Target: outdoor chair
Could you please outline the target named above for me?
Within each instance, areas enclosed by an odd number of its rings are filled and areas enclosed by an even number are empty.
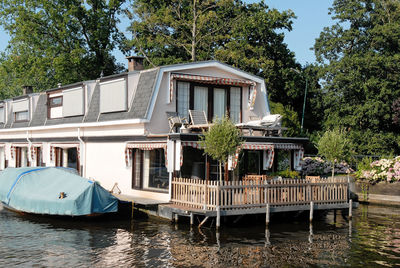
[[[178,114],[179,113],[173,112],[166,112],[167,114],[169,125],[170,128],[169,133],[175,132],[174,131],[175,129],[183,126],[188,123],[187,122],[185,118],[181,118]]]
[[[191,125],[189,125],[189,128],[201,129],[205,129],[209,128],[212,124],[209,124],[207,120],[207,117],[204,111],[196,110],[189,110],[189,113],[191,121]]]

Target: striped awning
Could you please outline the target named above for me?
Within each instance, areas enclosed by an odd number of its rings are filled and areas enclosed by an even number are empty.
[[[182,147],[187,146],[192,147],[198,149],[203,149],[203,148],[199,142],[186,141],[182,141],[181,144],[181,146],[184,146]]]
[[[275,149],[288,150],[298,150],[303,149],[303,146],[301,144],[285,143],[275,143]]]
[[[170,103],[173,99],[173,81],[176,80],[190,81],[203,83],[221,85],[244,86],[249,86],[251,94],[250,98],[249,103],[251,110],[254,105],[256,96],[256,82],[248,80],[229,78],[205,76],[188,74],[170,73]]]
[[[128,143],[125,148],[132,149],[149,150],[157,149],[162,148],[167,148],[167,143]]]
[[[274,144],[256,143],[244,143],[243,145],[242,143],[241,149],[252,150],[273,150],[274,148]]]

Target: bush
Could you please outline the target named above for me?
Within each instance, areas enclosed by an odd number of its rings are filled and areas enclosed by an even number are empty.
[[[368,163],[371,160],[366,160],[359,165],[359,169],[356,173],[357,179],[361,181],[366,181],[372,183],[383,181],[392,182],[396,181],[400,181],[400,156],[396,156],[398,157],[388,159],[384,158],[379,160]]]
[[[284,178],[290,178],[294,179],[299,177],[300,176],[299,172],[295,171],[292,171],[288,169],[286,170],[281,171],[271,174],[274,176],[280,176]]]
[[[319,157],[304,157],[300,164],[302,168],[301,173],[303,175],[326,175],[330,173],[331,173],[332,169],[331,164]],[[335,163],[335,169],[336,173],[341,174],[345,174],[354,172],[349,165],[345,162]]]

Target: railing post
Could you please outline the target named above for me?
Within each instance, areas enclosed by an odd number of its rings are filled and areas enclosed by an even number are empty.
[[[268,202],[266,205],[266,225],[267,227],[270,221],[270,206]]]
[[[207,210],[207,181],[204,181],[204,204],[203,209],[206,210]]]

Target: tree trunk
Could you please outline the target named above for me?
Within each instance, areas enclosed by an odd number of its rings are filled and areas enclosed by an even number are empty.
[[[223,180],[222,173],[222,161],[219,161],[219,169],[220,181],[221,185]]]
[[[334,178],[334,174],[335,164],[333,161],[332,166],[332,180]]]
[[[197,21],[196,6],[196,1],[198,0],[193,0],[193,16],[192,33],[192,41],[191,58],[192,62],[196,61],[196,38],[197,24],[196,26]]]

